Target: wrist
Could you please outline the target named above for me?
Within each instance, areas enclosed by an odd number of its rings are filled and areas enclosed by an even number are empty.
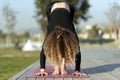
[[[40,69],[41,72],[45,71],[45,69]]]
[[[80,72],[80,69],[76,69],[75,72]]]
[[[81,72],[77,70],[76,70],[75,72]]]

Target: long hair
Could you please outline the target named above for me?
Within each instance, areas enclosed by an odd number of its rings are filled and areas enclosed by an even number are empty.
[[[62,58],[66,59],[65,60],[66,65],[67,63],[70,64],[74,61],[75,55],[78,53],[79,49],[79,42],[77,38],[74,33],[67,29],[63,28],[59,26],[56,26],[55,30],[48,35],[43,45],[43,46],[45,53],[45,54],[49,60],[50,59],[53,63],[53,64],[58,65],[60,65]]]

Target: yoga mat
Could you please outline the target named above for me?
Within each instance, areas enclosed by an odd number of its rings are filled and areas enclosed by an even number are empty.
[[[26,77],[29,78],[88,78],[88,75],[84,76],[76,76],[71,74],[74,72],[74,67],[67,66],[66,69],[68,73],[67,75],[60,75],[62,74],[56,75],[52,75],[53,70],[54,72],[54,67],[52,66],[46,66],[46,67],[45,71],[48,72],[48,76],[34,76],[35,73],[39,72],[40,68],[38,65],[37,67],[33,69],[30,73],[28,73]]]

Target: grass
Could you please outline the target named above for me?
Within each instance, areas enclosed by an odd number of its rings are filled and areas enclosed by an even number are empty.
[[[25,68],[31,64],[39,59],[39,51],[29,52],[25,52],[13,49],[14,48],[7,48],[5,49],[0,49],[0,80],[7,80],[11,77]]]

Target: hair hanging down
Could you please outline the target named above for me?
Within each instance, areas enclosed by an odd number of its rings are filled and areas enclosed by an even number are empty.
[[[54,63],[52,64],[59,65],[61,62],[62,58],[65,58],[65,63],[71,64],[74,60],[76,54],[78,53],[79,49],[79,42],[76,37],[74,33],[67,29],[63,28],[59,26],[56,26],[55,30],[47,36],[46,41],[45,41],[43,46],[45,53],[45,55]]]

